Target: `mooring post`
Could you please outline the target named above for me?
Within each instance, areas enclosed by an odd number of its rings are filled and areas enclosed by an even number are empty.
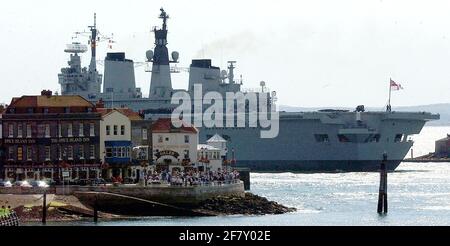
[[[46,192],[46,190],[43,195],[43,199],[42,212],[42,224],[45,225],[46,223],[47,211],[46,196],[47,195]]]
[[[380,173],[380,185],[379,190],[378,209],[378,213],[380,214],[384,213],[385,215],[388,211],[387,188],[387,170],[386,166],[387,160],[387,153],[383,154],[383,160],[381,164]]]

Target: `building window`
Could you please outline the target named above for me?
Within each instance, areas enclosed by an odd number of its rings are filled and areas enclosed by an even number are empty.
[[[17,136],[18,138],[22,138],[23,136],[23,125],[20,123],[19,122],[17,129],[18,133],[17,131]]]
[[[45,161],[50,161],[51,159],[51,150],[50,146],[45,146]]]
[[[95,145],[90,145],[90,159],[95,159]]]
[[[184,141],[185,143],[189,143],[190,141],[189,135],[185,135],[184,137]]]
[[[111,147],[108,147],[107,146],[106,151],[105,157],[108,158],[112,158],[113,157],[112,148]]]
[[[79,147],[79,159],[84,159],[85,157],[84,151],[84,147],[85,146],[81,145]]]
[[[32,148],[33,147],[29,146],[28,145],[26,154],[27,158],[27,161],[32,161]]]
[[[67,151],[67,159],[69,160],[73,160],[73,146],[68,146]]]
[[[116,125],[114,125],[113,129],[114,127],[114,131],[113,133],[116,137],[118,134],[118,126]]]
[[[58,145],[57,149],[58,153],[58,159],[61,160],[62,160],[63,150],[61,145]]]
[[[9,147],[8,152],[8,158],[9,160],[13,160],[14,158],[14,147]]]
[[[147,133],[148,135],[147,129],[143,128],[142,131],[142,139],[144,140],[148,140],[148,138]]]
[[[189,159],[189,150],[184,150],[184,159]]]
[[[31,124],[27,124],[26,126],[26,130],[27,138],[31,138],[32,136],[32,128]]]
[[[64,107],[64,112],[66,113],[70,113],[70,107],[66,107],[65,109]]]
[[[73,130],[72,132],[73,128],[73,126],[70,122],[68,125],[68,137],[72,137],[73,135]]]
[[[95,136],[95,124],[94,123],[90,123],[90,135],[91,137]]]
[[[43,114],[48,114],[49,112],[49,108],[44,108],[43,112],[45,113]]]
[[[50,125],[49,124],[45,124],[45,137],[48,138],[50,137]]]
[[[158,137],[158,141],[159,143],[163,143],[163,136],[159,135]]]
[[[82,137],[84,136],[84,125],[85,124],[81,123],[79,125],[79,136]]]
[[[111,125],[107,125],[106,128],[106,134],[107,136],[111,135],[110,129],[111,131],[110,126]]]
[[[13,138],[14,136],[14,126],[13,124],[9,124],[8,127],[8,136],[9,138]]]
[[[17,159],[18,161],[22,161],[23,159],[23,147],[18,147],[17,150]]]
[[[121,125],[121,135],[124,136],[125,134],[125,126],[123,125]]]
[[[167,143],[169,141],[169,137],[166,137],[165,140]]]

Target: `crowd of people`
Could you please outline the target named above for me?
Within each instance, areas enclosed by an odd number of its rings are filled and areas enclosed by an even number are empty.
[[[238,171],[219,171],[215,172],[211,171],[202,172],[197,170],[181,171],[177,171],[169,172],[165,170],[161,172],[152,172],[148,174],[146,178],[147,184],[162,184],[160,183],[169,184],[175,186],[187,186],[202,185],[227,184],[231,183],[236,182],[240,179]]]

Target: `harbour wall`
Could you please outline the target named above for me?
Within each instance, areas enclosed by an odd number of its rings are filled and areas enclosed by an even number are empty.
[[[194,205],[211,198],[219,196],[235,196],[244,197],[245,195],[244,183],[241,181],[227,184],[217,184],[197,186],[180,186],[158,185],[151,185],[146,187],[134,185],[110,186],[61,186],[51,187],[46,189],[33,187],[32,188],[20,187],[0,188],[0,194],[43,194],[45,191],[47,194],[68,195],[75,195],[87,192],[111,193],[134,197],[166,204],[181,205]]]

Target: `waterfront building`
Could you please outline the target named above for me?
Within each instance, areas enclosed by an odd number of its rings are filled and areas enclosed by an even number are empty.
[[[5,109],[3,105],[0,105],[0,179],[4,179],[5,178],[4,171],[4,157],[3,141],[2,126],[2,115]]]
[[[435,144],[435,157],[441,158],[445,157],[446,158],[450,157],[450,134],[448,134],[447,137],[436,141]]]
[[[132,148],[131,137],[131,120],[125,111],[126,109],[119,109],[97,108],[97,110],[102,116],[100,123],[100,152],[103,165],[103,177],[107,178],[118,177],[124,178],[128,177],[128,169],[132,163],[131,152]]]
[[[142,119],[140,120],[131,120],[131,138],[133,149],[132,158],[133,164],[131,172],[131,177],[136,181],[140,181],[149,170],[154,169],[152,156],[148,154],[152,152],[152,129],[151,131],[152,124],[152,120],[146,120]]]
[[[2,129],[3,137],[3,147],[5,154],[3,159],[5,163],[4,168],[5,177],[12,180],[45,179],[58,182],[63,180],[85,180],[98,178],[100,173],[99,134],[100,114],[96,112],[96,106],[80,96],[61,96],[53,95],[51,91],[43,90],[40,96],[23,96],[19,98],[13,98],[10,104],[6,109],[2,116],[3,125]]]
[[[100,135],[100,151],[103,164],[103,172],[102,176],[107,179],[120,178],[129,182],[136,182],[143,175],[141,175],[150,163],[148,155],[148,149],[151,144],[151,120],[144,120],[142,115],[127,108],[105,108],[101,101],[97,103],[97,111],[101,113],[102,119],[100,125],[101,132]],[[139,154],[135,154],[136,147],[140,150]]]
[[[199,131],[193,126],[188,126],[186,123],[182,122],[182,127],[178,128],[174,127],[170,118],[161,118],[152,123],[153,157],[157,170],[167,170],[172,171],[176,169],[181,171],[187,168],[193,168],[195,163],[197,162],[197,149],[199,141],[198,135]]]
[[[221,150],[220,149],[210,145],[200,144],[198,146],[198,152],[197,157],[198,161],[196,167],[197,167],[199,171],[203,172],[204,171],[210,171],[217,172],[223,170],[223,160],[220,154],[221,154]]]
[[[227,141],[222,137],[218,134],[215,134],[214,136],[209,139],[208,139],[206,143],[210,146],[212,146],[220,150],[220,156],[221,156],[224,161],[225,159],[226,161],[228,152],[227,145]]]

